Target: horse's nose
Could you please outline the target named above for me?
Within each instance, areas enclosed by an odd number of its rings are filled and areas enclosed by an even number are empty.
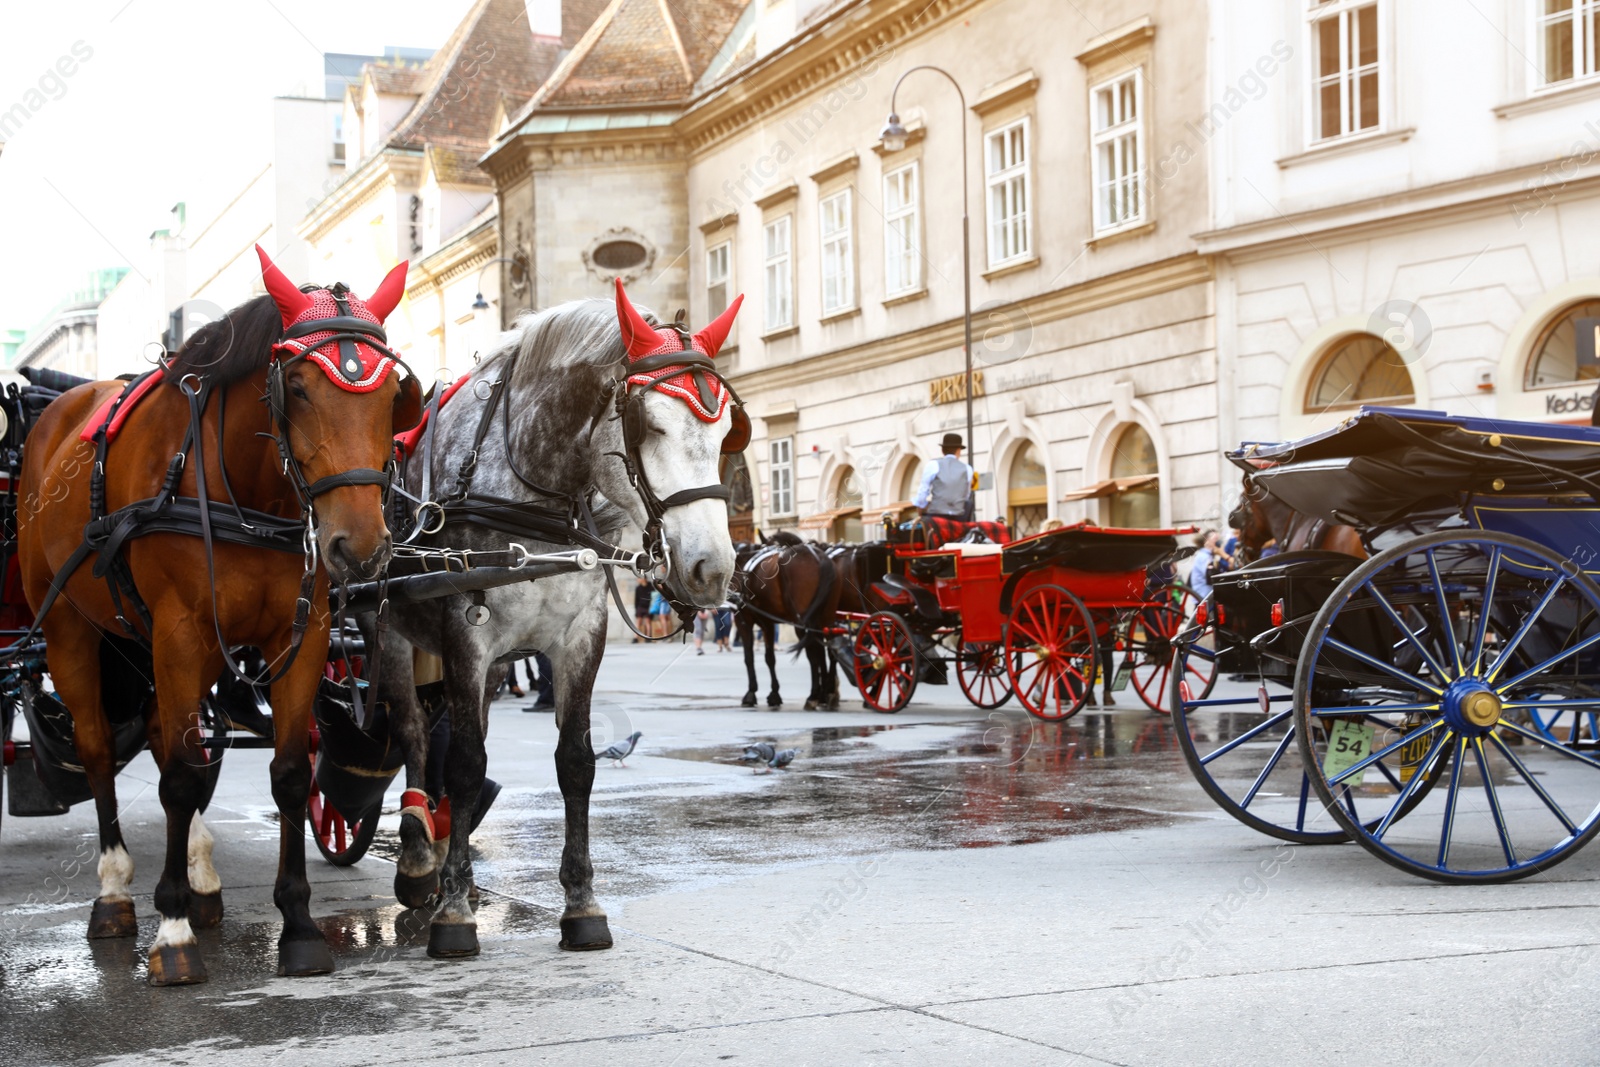
[[[381,571],[391,553],[391,541],[387,535],[383,537],[374,551],[364,559],[359,556],[346,536],[338,535],[332,539],[329,545],[329,555],[344,575],[367,579],[375,578]]]

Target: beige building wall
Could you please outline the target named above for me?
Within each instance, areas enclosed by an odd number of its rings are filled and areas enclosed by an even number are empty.
[[[918,1],[851,4],[704,96],[677,125],[691,153],[688,177],[690,306],[696,323],[708,317],[707,250],[731,240],[733,289],[748,295],[731,361],[736,385],[758,419],[751,450],[759,524],[771,529],[840,504],[846,467],[855,472],[870,525],[873,508],[903,500],[907,470],[936,453],[943,432],[965,432],[965,409],[958,392],[931,393],[935,380],[962,374],[961,163],[963,137],[969,152],[975,363],[985,391],[974,403],[975,466],[987,477],[977,502],[980,518],[1006,514],[1014,461],[1030,445],[1047,472],[1046,513],[1066,519],[1109,519],[1105,500],[1063,501],[1069,492],[1113,476],[1115,447],[1128,425],[1140,425],[1156,446],[1160,522],[1213,521],[1219,510],[1211,270],[1190,237],[1209,221],[1204,154],[1152,191],[1143,222],[1097,237],[1090,191],[1090,86],[1137,71],[1146,170],[1190,136],[1184,124],[1205,113],[1205,7],[1181,2],[1060,4],[1047,0]],[[1030,253],[991,270],[984,137],[1019,121],[1027,122]],[[912,163],[918,167],[921,284],[905,295],[887,291],[885,174]],[[823,313],[820,200],[843,190],[852,192],[853,306]],[[784,215],[791,219],[794,326],[767,328],[765,226]],[[899,92],[897,108],[911,135],[906,149],[890,153],[879,140],[896,77],[921,63],[950,70],[967,96],[965,112],[948,82],[926,71],[911,75]],[[796,499],[789,515],[774,513],[770,496],[770,440],[792,437]]]

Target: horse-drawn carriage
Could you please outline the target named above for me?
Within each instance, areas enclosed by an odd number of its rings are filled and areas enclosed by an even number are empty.
[[[1113,529],[1078,523],[1015,540],[1001,523],[963,523],[929,517],[900,527],[885,519],[891,539],[876,558],[882,568],[870,587],[878,611],[843,615],[855,677],[866,705],[880,712],[896,713],[908,703],[919,682],[946,684],[951,664],[963,694],[980,709],[998,708],[1014,695],[1029,713],[1046,721],[1069,718],[1093,698],[1096,679],[1103,674],[1105,696],[1130,684],[1150,709],[1166,711],[1171,638],[1179,631],[1185,612],[1184,587],[1173,579],[1174,564],[1183,555],[1176,530]],[[1188,667],[1194,682],[1209,689],[1207,665],[1197,662]]]
[[[1600,830],[1600,586],[1600,434],[1588,429],[1453,416],[1427,411],[1365,407],[1330,430],[1292,443],[1247,445],[1228,455],[1261,491],[1322,522],[1356,527],[1370,558],[1313,549],[1269,556],[1215,579],[1215,592],[1177,639],[1172,682],[1180,743],[1199,782],[1224,810],[1263,833],[1302,844],[1356,841],[1379,858],[1410,873],[1443,882],[1499,882],[1524,877],[1561,862]],[[1196,663],[1230,680],[1213,696],[1185,683],[1184,673]]]

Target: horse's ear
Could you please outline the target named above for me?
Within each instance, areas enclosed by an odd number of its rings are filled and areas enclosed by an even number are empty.
[[[256,248],[262,271],[263,280],[268,293],[278,308],[285,328],[292,325],[304,312],[313,306],[313,300],[309,295],[301,292],[273,263],[265,251],[257,243]]]
[[[660,334],[645,321],[626,295],[620,277],[615,282],[618,318],[629,359],[638,358],[658,349],[663,342]]]
[[[399,390],[394,401],[393,416],[393,434],[398,435],[404,433],[416,427],[421,420],[423,408],[421,389],[417,378],[408,375],[399,381]]]
[[[408,261],[403,261],[392,269],[379,286],[365,302],[368,311],[372,313],[380,323],[384,322],[397,306],[403,294],[408,267]]]
[[[694,335],[694,345],[708,356],[714,358],[725,343],[744,298],[741,293],[725,311],[711,323]]]

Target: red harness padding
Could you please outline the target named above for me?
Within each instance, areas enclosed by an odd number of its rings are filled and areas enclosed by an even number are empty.
[[[142,378],[126,393],[126,397],[112,417],[112,407],[124,396],[124,392],[118,392],[107,398],[96,411],[79,435],[82,441],[93,442],[103,426],[107,444],[113,441],[139,401],[164,381],[164,368],[157,368]]]
[[[409,457],[420,443],[428,424],[432,405],[425,404],[421,418],[414,428],[395,437],[397,451],[404,457]],[[458,379],[443,392],[438,405],[441,409],[472,375],[469,371]]]

